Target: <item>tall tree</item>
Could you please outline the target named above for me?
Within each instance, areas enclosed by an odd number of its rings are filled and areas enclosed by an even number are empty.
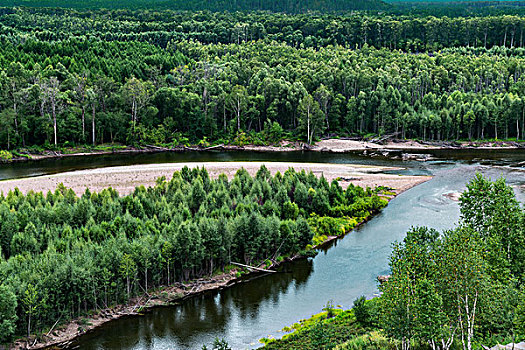
[[[54,145],[57,146],[58,144],[57,116],[59,106],[62,96],[60,89],[60,82],[57,77],[53,76],[46,81],[43,81],[40,87],[42,95],[42,101],[41,108],[43,109],[46,103],[48,103],[50,107],[51,111],[51,115],[50,119],[52,123],[53,127],[53,135]]]
[[[232,90],[228,97],[228,103],[230,108],[234,114],[237,122],[237,130],[240,131],[241,127],[241,116],[243,115],[247,108],[248,97],[246,87],[239,85],[235,85]]]
[[[310,144],[313,142],[315,136],[322,133],[324,129],[323,124],[323,114],[318,104],[310,94],[308,94],[302,98],[299,107],[299,111],[300,117],[299,122],[299,126],[306,135],[307,143]]]
[[[85,116],[87,96],[87,87],[88,73],[84,72],[80,75],[76,75],[78,74],[73,75],[73,81],[76,101],[79,106],[81,110],[82,134],[82,140],[85,141]]]
[[[131,122],[134,127],[138,122],[140,112],[146,107],[151,97],[152,88],[150,82],[144,82],[134,77],[128,79],[123,87],[123,95],[130,107],[131,111]]]

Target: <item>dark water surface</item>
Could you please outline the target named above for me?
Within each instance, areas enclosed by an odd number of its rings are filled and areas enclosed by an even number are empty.
[[[170,152],[127,154],[114,154],[87,156],[74,156],[52,159],[6,164],[0,164],[0,180],[45,175],[77,170],[140,164],[195,162],[254,161],[309,162],[355,164],[360,164],[407,167],[408,171],[404,174],[428,174],[425,170],[428,166],[424,163],[416,161],[406,161],[377,156],[372,157],[364,155],[360,152],[341,154],[296,151],[284,152],[203,151],[199,152]],[[447,162],[454,161],[480,162],[490,164],[506,165],[511,164],[525,166],[520,163],[525,161],[525,150],[472,150],[468,149],[458,150],[440,150],[424,151],[439,160]]]
[[[388,258],[392,242],[402,239],[410,226],[425,225],[442,230],[451,228],[460,217],[457,203],[445,197],[446,193],[462,191],[469,180],[479,171],[495,179],[503,175],[514,188],[521,202],[525,201],[525,170],[521,162],[525,161],[525,150],[509,153],[475,152],[471,154],[450,152],[438,155],[444,159],[425,162],[393,160],[352,155],[291,152],[285,153],[214,152],[175,154],[156,154],[112,157],[77,158],[22,164],[0,168],[0,179],[66,171],[75,169],[144,163],[207,161],[258,160],[375,164],[406,167],[405,174],[435,174],[433,179],[398,196],[376,217],[320,253],[314,259],[302,260],[286,265],[280,273],[261,276],[219,292],[213,292],[188,300],[178,306],[159,308],[141,317],[132,317],[112,322],[80,338],[76,345],[82,349],[200,349],[204,343],[210,345],[215,337],[225,338],[234,349],[259,347],[258,339],[270,336],[281,337],[280,329],[320,311],[329,300],[345,308],[351,307],[354,299],[362,294],[371,297],[377,292],[376,275],[388,273]]]

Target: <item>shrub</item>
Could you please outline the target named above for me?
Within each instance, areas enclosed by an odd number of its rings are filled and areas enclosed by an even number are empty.
[[[353,308],[356,319],[360,323],[365,326],[369,325],[371,320],[371,316],[370,312],[369,307],[367,304],[365,296],[361,296],[354,300]]]
[[[0,150],[0,161],[5,161],[3,162],[10,161],[13,157],[13,156],[11,152],[3,150]]]

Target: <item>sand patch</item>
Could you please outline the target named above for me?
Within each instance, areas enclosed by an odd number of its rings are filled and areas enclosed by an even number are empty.
[[[93,192],[100,192],[103,188],[111,187],[115,189],[122,195],[131,194],[136,187],[142,185],[147,187],[155,185],[155,180],[164,175],[169,181],[175,171],[180,171],[184,166],[193,167],[205,167],[213,179],[223,173],[231,179],[242,166],[253,176],[263,163],[273,175],[278,171],[282,173],[291,167],[298,171],[311,171],[318,176],[322,175],[329,181],[341,178],[340,185],[346,188],[350,183],[364,187],[368,186],[374,188],[378,186],[385,186],[395,189],[398,194],[418,184],[430,180],[430,176],[403,176],[383,173],[387,171],[400,168],[347,164],[302,163],[280,162],[196,162],[194,163],[172,163],[152,164],[112,167],[85,170],[28,178],[0,181],[0,192],[6,194],[17,187],[23,194],[30,191],[39,192],[54,191],[61,182],[80,196],[88,188]]]

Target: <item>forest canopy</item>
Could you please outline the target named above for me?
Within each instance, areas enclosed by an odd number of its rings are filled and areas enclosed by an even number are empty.
[[[87,191],[79,197],[70,189],[60,185],[55,192],[22,194],[18,189],[0,197],[0,323],[0,343],[10,341],[13,335],[30,335],[49,328],[60,318],[63,322],[96,310],[127,302],[132,297],[160,287],[202,276],[210,276],[225,269],[231,262],[256,265],[266,261],[275,262],[291,256],[314,254],[311,247],[323,242],[327,236],[340,236],[385,206],[388,202],[373,190],[351,186],[344,191],[335,180],[330,185],[324,177],[318,178],[313,173],[297,172],[291,169],[273,176],[263,165],[253,178],[245,169],[239,170],[230,182],[224,174],[211,180],[205,168],[184,169],[175,173],[171,181],[161,177],[152,188],[137,187],[132,195],[122,196],[110,188],[94,194]]]
[[[525,21],[519,16],[436,17],[432,16],[378,15],[364,13],[289,15],[278,13],[230,13],[155,11],[4,8],[0,13],[0,148],[17,149],[36,145],[49,148],[82,144],[174,145],[200,142],[269,144],[288,136],[309,143],[324,135],[364,135],[396,133],[399,137],[434,140],[523,138],[525,126],[523,35]],[[299,132],[287,136],[292,129]]]
[[[199,10],[207,10],[216,12],[229,11],[266,11],[296,13],[300,13],[310,11],[335,12],[357,10],[372,10],[377,11],[391,7],[381,0],[236,0],[232,1],[224,0],[120,0],[113,1],[101,0],[88,0],[84,1],[74,0],[1,0],[0,5],[7,6],[48,7],[87,8],[93,9],[100,8],[130,8],[134,9],[143,8],[161,9],[184,10],[194,11]]]

